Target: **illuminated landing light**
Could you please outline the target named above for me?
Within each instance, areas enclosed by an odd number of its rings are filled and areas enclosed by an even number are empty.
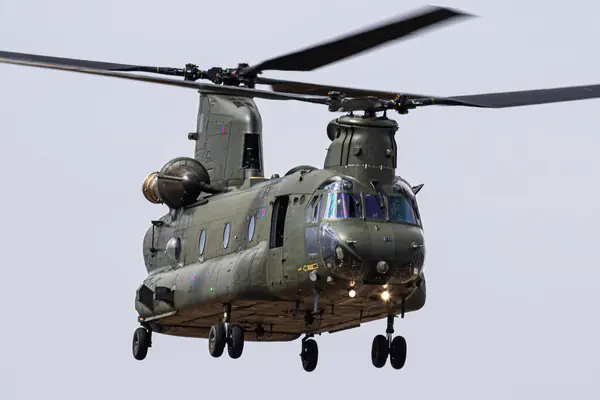
[[[385,301],[388,301],[390,297],[390,293],[386,290],[381,293],[381,299]]]
[[[348,294],[350,298],[354,298],[356,295],[356,291],[353,289],[352,289],[348,291]]]
[[[382,289],[387,289],[388,288],[388,284],[384,284],[382,287],[384,288]]]

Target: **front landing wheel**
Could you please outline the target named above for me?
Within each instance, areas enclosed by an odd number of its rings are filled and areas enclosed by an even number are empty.
[[[397,370],[401,369],[405,365],[407,354],[407,344],[405,338],[401,336],[396,336],[393,340],[391,344],[390,351],[390,363],[392,367]]]
[[[385,336],[381,335],[376,335],[372,343],[371,357],[373,365],[377,368],[382,368],[386,364],[389,352],[389,345],[388,340]]]
[[[210,355],[216,358],[220,357],[223,354],[226,343],[226,335],[225,326],[222,322],[218,324],[214,325],[210,328],[208,340],[209,347],[209,351]]]
[[[135,330],[133,337],[132,346],[132,350],[134,358],[140,361],[144,359],[147,355],[148,350],[151,344],[151,337],[149,332],[144,328],[140,327]]]
[[[228,355],[233,359],[239,358],[242,354],[244,347],[244,330],[240,325],[235,325],[230,327],[229,337],[227,341]]]
[[[308,339],[303,342],[302,347],[301,357],[303,369],[308,372],[312,372],[316,369],[318,362],[318,346],[316,341],[312,339]]]

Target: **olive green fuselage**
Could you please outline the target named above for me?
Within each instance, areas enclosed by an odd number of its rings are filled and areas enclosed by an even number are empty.
[[[316,333],[339,330],[386,316],[390,310],[395,313],[400,312],[401,298],[406,298],[405,312],[421,309],[425,301],[425,284],[421,271],[424,253],[422,228],[415,224],[370,220],[363,215],[356,218],[326,219],[326,201],[330,192],[317,189],[323,182],[340,174],[330,170],[315,170],[307,173],[297,172],[287,177],[269,180],[257,178],[249,180],[237,190],[204,198],[197,204],[167,215],[161,219],[162,225],[148,229],[144,243],[144,255],[149,274],[143,285],[155,293],[159,287],[170,292],[165,301],[143,298],[144,289],[138,291],[137,310],[140,316],[151,321],[153,316],[165,316],[156,320],[155,331],[174,335],[207,337],[209,328],[222,317],[223,304],[232,304],[232,322],[241,324],[249,331],[258,331],[257,340],[290,340],[307,331],[305,315],[314,311],[314,296],[318,293],[318,316],[308,331]],[[354,257],[355,261],[344,264],[336,251],[327,247],[331,234],[338,239],[343,258]],[[373,190],[356,182],[352,193],[363,195],[376,194]],[[391,269],[384,275],[378,273],[376,263],[385,260]],[[379,297],[386,283],[391,295],[387,304]],[[278,216],[283,218],[283,239],[276,233]],[[180,251],[164,251],[179,238]],[[314,197],[322,199],[320,208],[310,204]],[[278,207],[286,207],[285,215],[278,213]],[[352,298],[348,294],[353,288],[357,295]]]
[[[323,169],[299,167],[283,177],[262,178],[262,161],[253,161],[256,171],[246,176],[236,174],[239,169],[215,164],[221,159],[232,160],[232,152],[218,159],[204,148],[198,149],[196,160],[210,161],[210,171],[225,191],[215,194],[202,194],[195,203],[174,209],[151,226],[145,235],[143,249],[148,276],[137,290],[135,306],[143,324],[148,324],[155,332],[173,335],[206,338],[212,325],[222,320],[225,304],[231,307],[231,323],[242,325],[247,333],[246,340],[282,341],[295,339],[304,333],[334,332],[358,326],[362,323],[423,308],[426,296],[423,269],[425,251],[422,227],[413,189],[402,178],[395,176],[396,152],[394,136],[398,124],[388,119],[346,116],[333,121],[327,129],[331,143]],[[207,114],[207,129],[199,128],[197,137],[208,147],[218,134],[228,134],[217,114]],[[251,102],[237,103],[242,129],[255,129],[261,125],[252,119],[260,114],[253,111]],[[229,99],[218,98],[214,101],[205,100],[205,107],[233,108]]]

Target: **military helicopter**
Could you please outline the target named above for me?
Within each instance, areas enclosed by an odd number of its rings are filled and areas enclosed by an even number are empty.
[[[140,326],[133,334],[132,351],[136,360],[144,360],[152,343],[152,333],[208,339],[209,354],[219,358],[226,349],[233,360],[242,356],[245,341],[293,341],[303,336],[300,356],[304,370],[314,371],[318,363],[318,347],[314,336],[359,327],[363,323],[386,318],[386,331],[373,339],[371,350],[372,365],[381,369],[389,360],[393,369],[401,369],[406,363],[407,344],[403,336],[394,336],[394,318],[422,309],[426,303],[425,250],[423,227],[416,197],[423,185],[413,186],[396,174],[397,148],[395,139],[398,123],[386,116],[390,109],[404,115],[413,109],[431,105],[501,108],[596,98],[600,97],[600,85],[447,97],[359,89],[258,77],[265,70],[310,71],[446,22],[468,17],[466,13],[442,7],[429,7],[361,31],[254,65],[240,64],[234,68],[212,68],[204,71],[192,63],[180,68],[129,65],[0,51],[0,62],[164,84],[198,90],[200,98],[196,131],[187,136],[195,142],[195,157],[175,157],[143,180],[143,194],[149,202],[168,206],[167,214],[151,222],[143,241],[143,256],[148,275],[136,290],[135,303]],[[291,169],[283,176],[264,177],[261,116],[253,98],[298,101],[326,105],[330,111],[346,113],[330,122],[326,130],[330,143],[322,170],[305,164]],[[133,74],[137,72],[182,76],[184,80]],[[256,84],[270,85],[272,90],[257,90]],[[202,78],[212,83],[196,83]]]

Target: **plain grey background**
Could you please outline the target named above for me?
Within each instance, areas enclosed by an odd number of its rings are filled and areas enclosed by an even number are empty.
[[[321,356],[317,370],[309,375],[300,368],[300,342],[276,344],[247,343],[242,359],[210,358],[206,341],[156,335],[148,358],[140,363],[131,356],[131,335],[137,326],[133,292],[145,276],[141,250],[142,237],[151,220],[165,213],[165,207],[149,204],[140,193],[143,178],[173,157],[194,154],[186,133],[195,130],[197,93],[191,90],[0,64],[0,164],[3,178],[0,202],[0,398],[9,399],[60,398],[64,399],[153,398],[325,398],[518,399],[598,398],[599,279],[598,252],[600,212],[598,182],[598,100],[502,110],[425,108],[400,117],[398,173],[415,184],[426,183],[419,197],[427,238],[428,303],[422,311],[407,316],[395,326],[410,343],[405,370],[375,369],[369,360],[372,337],[385,330],[385,321],[369,323],[359,329],[318,338]],[[271,1],[187,2],[106,0],[101,2],[0,0],[0,49],[107,61],[180,67],[191,61],[205,68],[257,62],[420,7],[420,1]],[[597,54],[597,5],[591,1],[548,2],[463,0],[443,3],[481,16],[311,73],[276,73],[269,76],[350,86],[444,95],[600,83],[600,59]],[[283,173],[299,163],[321,167],[328,142],[324,127],[335,115],[316,105],[258,100],[264,121],[266,174]]]

